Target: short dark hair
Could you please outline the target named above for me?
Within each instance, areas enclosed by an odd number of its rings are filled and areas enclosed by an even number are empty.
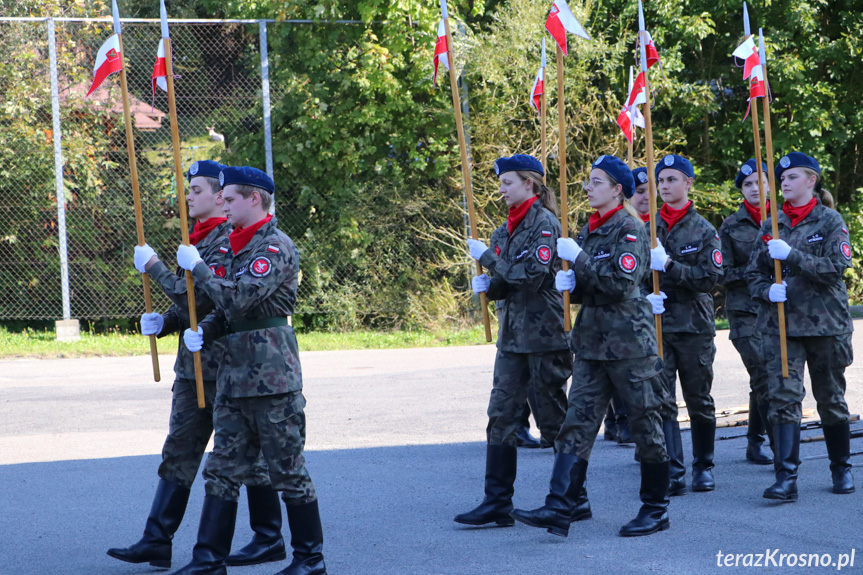
[[[246,199],[252,194],[250,193],[257,191],[261,198],[261,204],[263,209],[268,212],[273,201],[273,195],[268,191],[258,187],[249,185],[239,184],[235,184],[236,192]]]

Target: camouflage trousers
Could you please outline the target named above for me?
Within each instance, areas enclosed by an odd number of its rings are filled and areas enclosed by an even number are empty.
[[[713,366],[716,350],[713,334],[675,333],[663,333],[664,371],[664,379],[667,393],[670,399],[663,408],[661,415],[664,421],[676,421],[678,414],[676,402],[676,381],[679,374],[682,395],[691,421],[697,423],[715,423],[715,407],[711,392],[713,377]]]
[[[507,445],[516,446],[516,434],[520,424],[529,386],[533,385],[536,392],[536,411],[534,415],[543,437],[553,442],[566,413],[566,401],[565,384],[571,373],[571,352],[566,349],[540,354],[522,354],[498,350],[495,361],[493,385],[488,408],[487,442],[491,445]]]
[[[740,312],[728,311],[728,316],[730,327],[730,338],[735,348],[738,352],[750,378],[750,390],[756,401],[762,403],[767,401],[767,375],[764,357],[762,350],[761,333],[755,330],[755,324],[757,320],[757,315]]]
[[[569,394],[569,405],[564,422],[556,440],[556,448],[558,452],[576,455],[588,461],[601,424],[613,394],[618,393],[623,402],[633,437],[642,461],[650,463],[664,462],[668,460],[660,412],[661,407],[668,402],[662,377],[662,362],[656,355],[643,358],[616,360],[584,360],[576,358],[573,363],[572,382]]]
[[[263,455],[273,489],[282,492],[282,499],[289,505],[305,504],[316,500],[315,486],[305,467],[304,450],[306,425],[304,412],[305,400],[301,392],[242,398],[231,398],[221,394],[216,397],[213,413],[215,433],[213,450],[207,460],[203,473],[206,494],[230,501],[237,501],[241,483],[254,467],[259,454]]]
[[[213,404],[216,393],[216,381],[204,381],[205,409],[198,408],[197,400],[196,383],[193,379],[176,378],[172,390],[173,394],[168,436],[163,446],[162,459],[158,472],[160,478],[190,488],[194,481],[209,439],[213,432]],[[270,485],[266,464],[259,456],[242,483],[247,485],[258,486]]]
[[[812,393],[817,403],[817,409],[824,426],[843,424],[849,420],[849,409],[844,397],[846,386],[844,371],[854,360],[850,333],[837,336],[805,337],[787,337],[789,375],[787,379],[782,377],[779,335],[767,334],[763,335],[763,351],[766,362],[769,402],[768,417],[771,424],[799,423],[802,418],[802,401],[805,397],[804,380],[804,365],[808,364]]]

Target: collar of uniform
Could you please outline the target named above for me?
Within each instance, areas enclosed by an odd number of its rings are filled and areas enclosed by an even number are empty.
[[[756,227],[760,229],[760,224],[756,224],[749,216],[749,214],[745,207],[744,203],[741,203],[738,210],[734,215],[738,221],[747,223]],[[770,222],[770,212],[768,211],[767,215],[768,217],[766,221]]]
[[[796,229],[806,224],[814,223],[820,220],[824,213],[825,207],[818,197],[816,195],[816,204],[808,215],[795,226],[792,228]],[[786,226],[790,231],[792,227],[791,219],[786,215],[782,209],[778,209],[778,224]],[[769,217],[766,223],[770,223]]]
[[[195,246],[200,250],[207,247],[219,238],[230,234],[232,228],[230,223],[227,220],[214,228]]]
[[[671,231],[678,228],[682,223],[686,222],[695,214],[696,214],[694,201],[689,200],[689,204],[683,217],[675,224]],[[662,217],[660,211],[661,211],[661,207],[657,210],[656,217],[657,226],[661,226],[668,230],[668,225]]]
[[[276,226],[277,222],[276,216],[273,214],[271,220],[259,228],[245,247],[238,253],[233,255],[236,257],[244,253],[253,249],[256,250],[258,246],[262,241],[270,232],[272,228]]]
[[[616,212],[601,226],[592,232],[589,231],[589,224],[585,227],[588,231],[588,235],[607,235],[617,228],[621,218],[629,216],[625,209],[621,209]]]
[[[531,206],[520,223],[513,232],[513,237],[526,230],[530,230],[534,225],[543,208],[541,200],[537,199]],[[504,221],[503,229],[507,229],[507,223]]]

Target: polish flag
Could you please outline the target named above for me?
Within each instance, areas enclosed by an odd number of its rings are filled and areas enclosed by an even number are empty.
[[[88,96],[97,89],[110,74],[120,71],[123,67],[120,49],[119,36],[115,33],[102,45],[98,52],[94,68],[94,76],[92,84],[86,96]]]
[[[646,48],[646,53],[647,67],[648,69],[660,61],[658,51],[652,38],[649,32],[645,31],[647,41]]]
[[[748,106],[746,115],[744,117],[744,122],[751,111],[752,100],[759,97],[765,97],[766,93],[763,69],[762,65],[760,63],[752,68],[752,73],[749,79],[750,87],[750,96],[748,100]]]
[[[620,128],[629,142],[632,142],[633,138],[633,131],[630,111],[627,107],[623,107],[617,119],[617,123]]]
[[[645,76],[644,72],[640,72],[636,78],[635,82],[631,86],[628,100],[626,106],[631,108],[637,105],[646,103],[645,86],[646,88],[645,80]]]
[[[554,39],[562,51],[564,55],[568,55],[567,46],[566,32],[579,36],[587,40],[591,39],[584,29],[574,16],[565,0],[555,0],[545,25],[546,29]]]
[[[538,114],[541,114],[541,97],[544,93],[544,68],[540,67],[531,90],[530,97],[530,103],[536,110]]]
[[[433,61],[434,65],[433,86],[436,86],[436,80],[438,72],[438,66],[439,62],[442,62],[445,68],[449,71],[448,54],[448,49],[446,31],[444,20],[442,19],[439,24],[437,35],[437,42],[435,46]]]
[[[736,57],[744,60],[744,71],[743,78],[745,79],[749,78],[752,71],[756,66],[760,65],[759,51],[750,35],[746,40],[735,49],[732,55]]]
[[[161,39],[159,43],[157,54],[157,58],[153,69],[152,78],[152,83],[153,95],[155,96],[156,85],[157,86],[167,93],[167,71],[165,55],[166,55],[165,46],[165,39]]]

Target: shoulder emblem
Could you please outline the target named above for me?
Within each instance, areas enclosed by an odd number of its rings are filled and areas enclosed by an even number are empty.
[[[227,246],[223,246],[218,249],[219,253],[227,253],[229,252],[229,248]]]
[[[551,237],[552,235],[552,231],[548,230],[542,230],[541,233],[542,237]]]
[[[840,248],[843,256],[846,260],[850,261],[852,258],[852,252],[850,244],[846,241],[844,241],[840,244]]]
[[[849,234],[848,229],[844,227],[842,227],[842,232],[847,235]]]
[[[552,252],[550,247],[546,245],[541,245],[537,247],[536,253],[536,257],[538,261],[543,264],[548,264],[552,256]]]
[[[264,277],[270,274],[272,270],[272,265],[270,259],[266,257],[260,256],[253,261],[249,268],[250,273],[254,276],[259,278]]]
[[[712,253],[712,261],[714,265],[718,268],[722,268],[723,261],[722,254],[720,249],[714,249]]]
[[[494,251],[495,255],[499,256],[501,254],[501,250],[499,246],[495,246]]]
[[[279,247],[277,246],[272,245],[268,245],[267,251],[273,253],[279,253],[280,251]]]
[[[211,271],[216,277],[223,278],[226,276],[226,270],[224,265],[219,265],[213,264],[209,266]]]
[[[625,240],[631,242],[636,242],[637,240],[637,236],[631,234],[627,234],[625,237]]]
[[[637,269],[638,265],[638,261],[634,254],[629,252],[625,252],[619,257],[618,262],[619,266],[624,273],[631,274]]]

